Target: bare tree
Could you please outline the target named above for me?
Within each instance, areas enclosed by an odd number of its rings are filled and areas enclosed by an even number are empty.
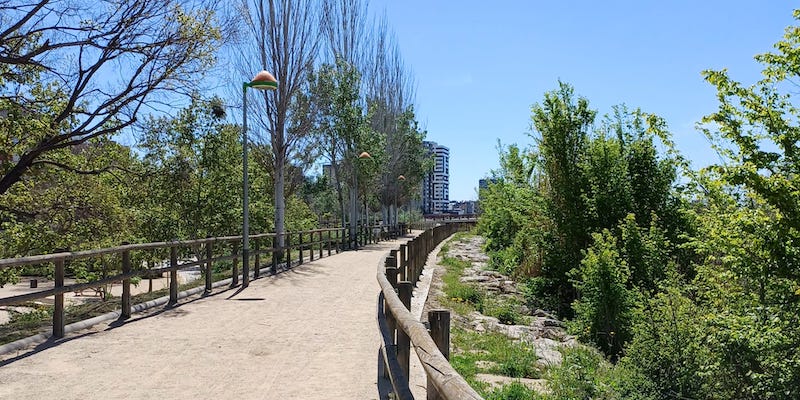
[[[361,95],[362,77],[367,69],[372,30],[368,18],[368,0],[323,0],[322,28],[327,50],[326,64],[333,67],[340,78],[352,74],[357,77],[357,87],[348,88],[358,92],[357,105],[366,110],[366,103]],[[332,129],[321,129],[322,154],[330,161],[341,214],[341,221],[344,227],[345,215],[343,196],[344,187],[343,182],[350,182],[350,219],[351,231],[354,231],[357,218],[357,201],[353,178],[356,171],[354,162],[357,154],[354,132],[336,132],[342,129]],[[323,116],[334,114],[327,104],[327,110],[319,110]],[[325,67],[319,73],[326,74]],[[321,125],[328,125],[324,121]],[[333,72],[329,69],[327,73]]]
[[[318,51],[319,23],[317,11],[321,8],[317,0],[242,0],[241,11],[245,18],[248,38],[243,38],[240,69],[243,76],[252,76],[257,70],[266,69],[272,71],[279,82],[277,91],[263,92],[261,105],[266,108],[266,112],[254,112],[250,114],[258,118],[265,115],[260,122],[263,131],[269,133],[259,139],[263,142],[268,142],[271,153],[273,181],[275,208],[275,229],[279,239],[279,247],[284,247],[285,217],[286,204],[285,181],[286,166],[290,160],[303,158],[308,152],[310,125],[310,109],[306,94],[307,76],[312,69]]]
[[[419,180],[418,174],[414,173],[418,166],[412,164],[418,161],[419,146],[415,145],[418,140],[411,136],[416,130],[416,125],[413,120],[413,106],[415,94],[412,74],[404,64],[397,42],[390,30],[385,16],[376,23],[370,60],[370,70],[368,74],[366,95],[370,110],[372,129],[386,136],[385,146],[386,160],[381,179],[382,184],[381,201],[384,207],[384,220],[397,223],[397,210],[393,205],[400,196],[401,185],[397,178],[403,174],[406,179],[404,189],[414,188]],[[410,111],[412,120],[408,119]]]
[[[116,133],[134,123],[142,107],[155,106],[162,96],[190,93],[214,60],[214,53],[222,36],[212,9],[201,2],[173,0],[101,0],[90,2],[47,0],[34,1],[6,0],[0,7],[0,100],[5,113],[1,117],[16,121],[24,118],[39,121],[35,130],[6,139],[12,153],[0,166],[0,194],[4,193],[37,163],[56,164],[43,158],[50,151],[82,144],[93,138]]]

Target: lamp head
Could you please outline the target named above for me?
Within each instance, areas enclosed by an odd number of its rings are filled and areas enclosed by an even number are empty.
[[[252,80],[247,86],[260,90],[276,90],[278,85],[276,78],[270,73],[264,70],[262,70],[256,74],[256,75]]]

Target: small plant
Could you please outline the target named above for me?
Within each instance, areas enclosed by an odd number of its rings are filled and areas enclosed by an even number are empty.
[[[44,309],[45,308],[41,308],[28,312],[11,312],[9,323],[12,324],[18,324],[27,325],[32,323],[37,324],[42,321],[50,319],[52,316],[52,310]]]
[[[476,287],[472,285],[461,284],[459,285],[452,285],[456,287],[450,287],[445,289],[447,296],[453,301],[469,303],[477,308],[482,302],[484,297],[482,292]]]
[[[511,301],[493,300],[484,302],[482,312],[487,315],[497,318],[500,323],[508,325],[517,325],[526,323],[526,319],[517,309],[517,304]]]
[[[535,348],[526,342],[512,342],[504,335],[497,333],[479,333],[455,328],[451,333],[455,351],[451,359],[451,363],[458,372],[466,378],[473,377],[476,373],[483,372],[521,378],[538,378],[540,374],[539,369],[536,364],[537,359]],[[479,368],[476,361],[486,361],[491,362]]]
[[[512,382],[512,383],[505,385],[490,392],[485,398],[487,400],[527,400],[536,398],[537,393],[519,382]]]

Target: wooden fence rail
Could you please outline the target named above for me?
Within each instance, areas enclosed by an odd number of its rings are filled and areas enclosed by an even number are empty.
[[[178,300],[177,271],[199,266],[205,277],[205,293],[212,292],[214,264],[230,261],[231,287],[239,285],[240,271],[239,266],[242,256],[239,250],[242,242],[242,236],[226,236],[201,239],[135,244],[125,244],[109,248],[48,254],[5,259],[0,259],[0,269],[17,267],[42,265],[54,268],[54,288],[24,294],[0,298],[0,306],[14,305],[54,296],[52,336],[58,338],[64,337],[65,315],[64,293],[76,292],[122,281],[122,295],[120,299],[120,319],[129,318],[133,306],[131,300],[131,278],[170,273],[169,304],[175,304]],[[406,231],[407,227],[386,227],[361,225],[352,239],[348,228],[328,228],[299,232],[285,232],[285,247],[278,248],[277,234],[271,233],[250,235],[252,274],[254,279],[261,275],[265,259],[270,259],[270,273],[275,274],[281,266],[289,267],[294,263],[303,263],[305,259],[313,260],[315,256],[322,258],[326,249],[328,256],[346,249],[380,241]],[[114,259],[106,270],[116,274],[85,282],[65,285],[65,278],[71,263],[98,261],[104,263],[109,258]],[[148,259],[168,260],[168,265],[158,268],[144,269],[141,262],[132,263],[133,253],[143,256],[150,252]],[[197,261],[179,262],[180,255],[192,255]],[[250,276],[242,276],[245,285]]]
[[[381,356],[384,365],[385,377],[390,379],[395,399],[414,399],[408,385],[410,348],[414,347],[427,376],[427,399],[481,399],[480,395],[449,365],[449,312],[445,310],[435,310],[430,313],[431,333],[409,312],[412,286],[419,280],[429,253],[440,243],[455,232],[467,230],[474,226],[474,222],[443,223],[426,231],[398,249],[392,251],[378,268],[377,277],[381,290],[378,299],[377,317],[381,340]]]

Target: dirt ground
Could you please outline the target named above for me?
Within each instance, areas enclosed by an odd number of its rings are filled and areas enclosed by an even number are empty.
[[[44,277],[22,276],[19,283],[6,285],[0,289],[0,298],[25,294],[54,288],[54,282]],[[150,280],[144,279],[137,285],[131,285],[131,293],[134,295],[150,291],[150,281],[152,281],[152,291],[169,288],[169,281],[168,274],[164,273],[163,277]],[[65,293],[65,303],[68,305],[82,303],[99,299],[99,293],[91,289],[87,289],[81,293],[75,293],[71,292]],[[21,312],[31,311],[23,307],[0,306],[0,325],[8,322],[11,314],[9,310]],[[178,276],[179,285],[201,277],[199,271],[179,271]],[[122,290],[122,285],[118,283],[107,286],[110,292],[114,297],[121,298]],[[55,297],[51,296],[35,302],[52,305]],[[65,278],[65,286],[76,283],[74,279]],[[37,280],[37,288],[30,288],[30,282],[33,278]]]
[[[375,319],[376,300],[379,289],[375,276],[380,259],[401,241],[390,241],[302,265],[284,273],[255,280],[243,291],[218,291],[210,296],[185,299],[175,308],[159,309],[143,315],[137,315],[121,326],[105,324],[73,335],[57,343],[44,344],[25,352],[0,356],[0,398],[17,400],[51,398],[77,399],[112,398],[147,399],[377,399],[377,358],[379,339]]]

